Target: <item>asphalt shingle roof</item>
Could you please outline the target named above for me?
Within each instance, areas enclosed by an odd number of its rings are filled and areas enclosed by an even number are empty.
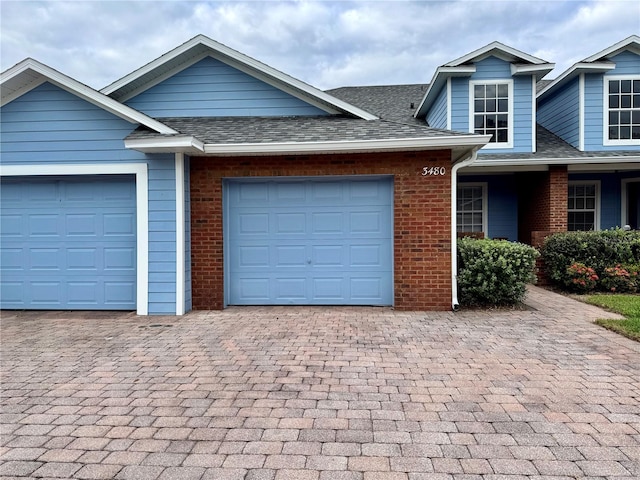
[[[383,118],[391,118],[395,121],[409,124],[418,122],[424,125],[424,121],[413,118],[414,110],[409,107],[413,104],[417,109],[429,85],[398,85],[396,86],[346,87],[328,91],[331,94],[343,100],[365,109]],[[582,152],[540,125],[537,125],[537,151],[533,153],[480,154],[480,158],[490,160],[557,159],[602,158],[625,157],[637,157],[639,152],[617,150]],[[542,79],[537,85],[538,92],[552,81]]]
[[[184,135],[192,135],[207,144],[224,144],[314,142],[388,140],[469,135],[469,133],[430,128],[424,120],[413,117],[429,86],[425,84],[348,87],[327,90],[328,94],[378,116],[380,120],[365,120],[345,115],[294,117],[183,117],[157,118],[161,122]],[[525,160],[633,157],[638,157],[638,152],[616,150],[609,151],[581,152],[548,130],[537,125],[537,151],[533,153],[482,154],[480,158],[488,160]],[[140,127],[129,135],[128,139],[157,138],[158,134],[145,127]],[[543,88],[550,82],[540,81],[537,88]]]
[[[424,120],[418,120],[413,117],[426,92],[428,85],[424,84],[411,84],[409,85],[395,85],[360,87],[344,87],[326,91],[331,95],[368,111],[384,119],[388,119],[410,124],[424,124]]]
[[[342,116],[312,116],[306,117],[193,117],[159,118],[159,121],[183,134],[192,135],[208,144],[278,143],[283,142],[320,142],[364,140],[403,139],[433,137],[467,136],[470,134],[438,129],[428,127],[424,122],[408,124],[391,120],[366,120]],[[157,137],[156,133],[142,127],[130,134],[128,139],[139,139]]]

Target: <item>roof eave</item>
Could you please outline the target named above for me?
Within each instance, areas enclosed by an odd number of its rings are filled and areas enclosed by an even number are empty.
[[[581,62],[575,64],[563,73],[544,88],[536,95],[537,99],[541,99],[551,91],[566,83],[581,73],[603,73],[615,68],[615,64],[611,62],[599,62],[589,63]]]
[[[488,167],[499,167],[528,166],[533,167],[537,166],[560,165],[588,165],[591,167],[596,164],[606,165],[602,168],[611,168],[611,163],[626,164],[631,164],[627,166],[635,170],[640,169],[640,154],[637,156],[630,156],[626,157],[622,156],[592,157],[574,157],[570,158],[566,157],[527,158],[519,159],[510,158],[500,159],[484,159],[480,156],[473,166],[477,168]]]
[[[582,61],[585,62],[594,62],[602,59],[606,57],[612,56],[622,51],[627,49],[631,49],[640,54],[640,36],[636,35],[632,35],[587,58]]]
[[[469,134],[471,135],[461,135],[396,139],[301,142],[241,143],[225,144],[199,143],[195,137],[174,137],[166,138],[156,137],[148,139],[129,139],[125,140],[126,147],[147,153],[172,152],[179,151],[193,155],[230,156],[258,156],[304,154],[352,153],[366,152],[421,151],[449,149],[456,152],[456,158],[464,152],[468,152],[479,149],[489,141],[490,136]]]
[[[448,63],[444,66],[458,66],[463,64],[481,59],[497,53],[499,57],[500,53],[506,56],[516,58],[528,63],[540,65],[549,63],[544,60],[503,44],[500,42],[495,41],[487,45],[471,52]]]
[[[17,80],[22,76],[29,76],[28,82],[21,85],[1,100],[0,105],[4,106],[7,103],[26,93],[37,86],[45,82],[49,82],[58,87],[131,123],[143,125],[161,134],[173,134],[178,133],[164,124],[93,89],[35,60],[29,58],[4,72],[0,76],[0,85],[4,85],[13,80]]]
[[[192,155],[202,154],[204,151],[204,143],[195,137],[186,135],[184,136],[173,136],[165,138],[161,138],[156,137],[148,139],[125,139],[125,148],[131,149],[145,153],[184,153]]]
[[[102,89],[101,92],[107,95],[113,95],[135,81],[145,76],[153,77],[154,70],[179,57],[184,56],[186,62],[193,57],[192,53],[199,48],[205,48],[194,57],[200,59],[209,55],[261,80],[279,88],[330,113],[347,113],[366,120],[375,120],[379,118],[368,112],[336,98],[308,84],[286,74],[203,35],[198,35],[185,43]],[[152,79],[148,83],[153,84]]]
[[[437,69],[421,102],[414,115],[415,118],[421,118],[425,116],[439,92],[446,82],[448,78],[470,76],[477,71],[475,65],[463,65],[461,66],[442,66]]]
[[[555,64],[551,63],[539,64],[513,64],[513,62],[510,66],[512,76],[531,75],[535,76],[537,82],[544,77],[555,68]]]

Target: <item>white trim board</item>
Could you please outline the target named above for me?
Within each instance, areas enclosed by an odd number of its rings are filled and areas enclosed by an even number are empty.
[[[629,219],[628,216],[629,214],[627,206],[628,204],[628,184],[633,183],[640,182],[640,177],[633,178],[626,178],[621,180],[621,222],[620,226],[623,226],[629,223]]]
[[[609,111],[610,111],[608,94],[608,82],[612,80],[616,81],[625,80],[640,80],[640,74],[636,75],[605,75],[602,77],[603,107],[603,146],[616,146],[620,147],[629,146],[636,146],[640,145],[640,141],[631,138],[627,139],[615,140],[609,139],[608,131],[609,123]]]
[[[148,315],[148,280],[149,276],[148,267],[149,262],[148,241],[148,168],[146,163],[109,164],[47,164],[4,165],[0,166],[0,176],[31,176],[54,175],[102,175],[134,174],[136,179],[136,245],[137,253],[136,280],[137,286],[136,311],[137,315]]]
[[[176,203],[176,315],[184,315],[185,311],[185,214],[185,162],[183,153],[175,153],[175,160]]]

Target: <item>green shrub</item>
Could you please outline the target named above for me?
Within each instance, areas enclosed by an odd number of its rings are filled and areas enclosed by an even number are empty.
[[[618,265],[640,265],[640,231],[624,231],[620,229],[613,229],[604,231],[574,232],[557,233],[547,237],[542,248],[542,256],[545,266],[546,273],[551,282],[558,286],[565,288],[572,285],[573,279],[568,268],[577,263],[593,269],[600,279],[616,276],[606,272],[608,268],[614,268]],[[596,288],[608,290],[617,282],[623,282],[623,279],[614,279],[616,278],[597,283]]]
[[[612,292],[619,293],[635,293],[638,289],[640,265],[621,265],[619,264],[613,267],[607,267],[604,272],[600,280],[601,289]]]
[[[582,263],[577,262],[566,268],[566,275],[565,284],[568,289],[581,293],[587,293],[595,289],[597,281],[600,280],[594,269],[588,267]]]
[[[526,283],[535,282],[535,261],[539,254],[537,250],[527,245],[500,240],[494,240],[463,238],[458,240],[458,282],[461,305],[469,306],[480,305],[486,306],[495,305],[512,305],[523,300],[526,290]]]

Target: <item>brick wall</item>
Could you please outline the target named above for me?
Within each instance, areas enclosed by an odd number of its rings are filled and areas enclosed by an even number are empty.
[[[336,155],[320,155],[257,157],[193,157],[190,162],[192,261],[192,292],[194,309],[222,309],[224,302],[222,179],[230,177],[351,175],[394,175],[394,282],[395,308],[406,310],[449,310],[451,306],[451,273],[450,150],[443,151]],[[446,175],[422,176],[423,167],[445,167]]]
[[[566,166],[551,166],[547,172],[529,172],[518,175],[518,182],[519,225],[518,232],[519,240],[525,243],[533,244],[533,232],[554,232],[567,231],[567,213],[568,175]]]

